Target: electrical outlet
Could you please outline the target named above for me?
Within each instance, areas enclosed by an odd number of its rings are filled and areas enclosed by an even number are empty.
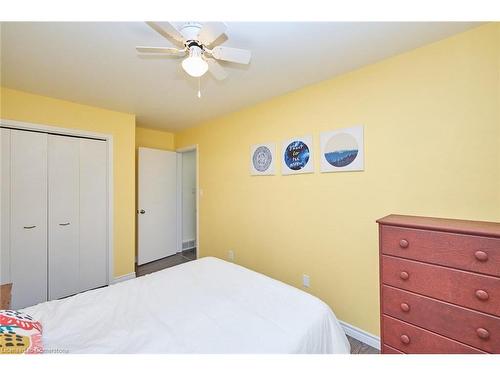
[[[310,277],[309,275],[303,274],[303,286],[307,288],[311,287],[310,286]]]
[[[229,250],[227,256],[228,256],[228,260],[232,262],[234,261],[234,252],[233,250]]]

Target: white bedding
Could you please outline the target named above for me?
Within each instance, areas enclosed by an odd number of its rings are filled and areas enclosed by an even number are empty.
[[[94,353],[350,353],[350,346],[342,328],[330,308],[319,299],[291,286],[245,268],[213,257],[207,257],[148,275],[64,299],[44,303],[22,310],[42,322],[43,328],[43,343],[47,352]]]

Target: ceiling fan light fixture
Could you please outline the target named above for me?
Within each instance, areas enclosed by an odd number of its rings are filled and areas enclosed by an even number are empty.
[[[190,76],[195,77],[200,77],[206,73],[208,69],[208,65],[206,61],[202,57],[202,51],[200,47],[196,46],[189,47],[189,56],[182,61],[182,67]]]
[[[159,47],[137,46],[136,49],[138,53],[156,54],[170,56],[188,56],[182,62],[182,67],[188,75],[197,78],[201,77],[209,70],[215,79],[222,80],[226,78],[227,74],[224,68],[220,65],[218,61],[226,61],[239,64],[250,64],[251,52],[247,50],[243,49],[213,45],[220,36],[226,33],[227,25],[222,22],[209,22],[202,24],[191,22],[185,23],[180,29],[168,22],[146,22],[150,27],[164,38],[175,44],[178,48],[166,47]]]

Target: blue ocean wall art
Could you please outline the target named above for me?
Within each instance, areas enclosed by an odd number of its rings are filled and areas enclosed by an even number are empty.
[[[320,137],[321,149],[321,172],[354,171],[359,171],[364,170],[364,137],[362,125],[354,127],[321,133]]]

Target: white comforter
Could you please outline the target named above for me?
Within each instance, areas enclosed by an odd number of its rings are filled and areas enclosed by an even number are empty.
[[[300,290],[240,266],[212,257],[207,257],[148,275],[64,299],[44,303],[22,310],[42,322],[43,328],[43,343],[47,352],[94,353],[349,353],[350,349],[348,341],[334,314],[324,302]]]

